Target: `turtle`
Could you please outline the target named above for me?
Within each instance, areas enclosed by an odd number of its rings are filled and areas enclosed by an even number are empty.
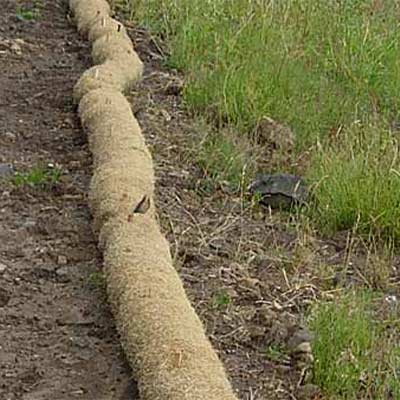
[[[255,180],[249,185],[248,190],[251,195],[258,196],[260,204],[271,208],[272,209],[289,209],[295,206],[301,206],[306,204],[309,194],[308,188],[303,178],[299,176],[281,173],[276,174],[261,174],[257,175]]]

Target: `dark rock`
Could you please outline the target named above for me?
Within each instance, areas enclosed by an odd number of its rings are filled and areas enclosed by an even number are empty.
[[[0,178],[7,178],[12,176],[15,174],[15,170],[12,164],[4,163],[0,163]]]

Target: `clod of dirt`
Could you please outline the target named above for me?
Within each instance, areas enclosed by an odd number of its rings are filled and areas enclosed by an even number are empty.
[[[71,279],[69,278],[70,272],[70,268],[68,267],[61,267],[56,270],[56,274],[57,276],[58,282],[63,283],[65,283],[69,281]]]
[[[2,138],[3,137],[7,140],[13,142],[15,141],[17,137],[18,136],[13,133],[8,131],[7,131],[3,133],[1,133]]]
[[[4,163],[0,163],[0,178],[6,178],[14,175],[15,171],[15,170],[12,164]]]
[[[308,189],[304,180],[298,176],[287,174],[261,175],[256,176],[256,180],[252,182],[248,188],[248,190],[251,194],[259,197],[259,202],[263,205],[267,206],[273,209],[289,209],[293,206],[306,204],[308,197]]]
[[[294,146],[294,135],[290,128],[276,121],[269,117],[263,117],[257,124],[255,131],[256,139],[257,143],[263,145],[267,145],[271,146],[275,149],[279,149],[287,151],[291,151]]]
[[[11,52],[17,55],[21,55],[22,53],[22,47],[21,47],[25,42],[21,39],[6,39],[0,38],[0,52]]]
[[[249,325],[247,328],[248,333],[251,339],[259,339],[265,337],[265,336],[267,329],[266,327],[259,325]]]
[[[184,81],[177,77],[172,78],[167,84],[164,89],[165,94],[168,95],[178,96],[182,93],[184,85]]]
[[[10,297],[9,293],[5,290],[1,288],[0,289],[0,307],[5,307],[8,303],[10,299]]]
[[[294,330],[293,326],[289,331],[287,343],[287,348],[296,366],[301,369],[310,369],[314,361],[311,344],[313,340],[313,335],[304,328],[299,328]]]
[[[297,392],[297,396],[299,400],[311,400],[315,399],[315,400],[320,398],[321,392],[320,388],[318,386],[311,384],[306,384],[306,385],[299,387]]]
[[[267,327],[271,327],[275,322],[278,318],[277,314],[271,308],[264,305],[258,310],[258,315],[261,323],[265,325]]]
[[[59,255],[57,258],[57,264],[60,265],[66,265],[68,262],[67,257],[63,256],[64,255]]]
[[[301,329],[297,331],[289,338],[287,345],[288,349],[295,352],[297,348],[301,345],[305,343],[311,343],[313,339],[313,335],[305,329]]]

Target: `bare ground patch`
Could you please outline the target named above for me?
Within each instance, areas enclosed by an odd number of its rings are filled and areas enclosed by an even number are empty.
[[[21,177],[14,186],[9,179],[0,183],[0,395],[2,399],[46,400],[51,399],[136,399],[136,390],[130,378],[131,373],[124,359],[108,308],[102,284],[101,260],[91,228],[86,196],[91,170],[91,158],[72,103],[72,88],[81,73],[88,65],[88,49],[67,19],[67,8],[63,1],[43,1],[35,5],[29,1],[3,1],[0,22],[0,103],[0,162],[12,164]]]

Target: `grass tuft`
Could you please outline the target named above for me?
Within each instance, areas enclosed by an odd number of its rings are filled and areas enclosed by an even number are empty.
[[[309,173],[311,180],[316,183],[314,191],[317,199],[315,207],[311,208],[311,212],[321,231],[331,235],[336,231],[353,229],[357,233],[381,239],[400,241],[400,235],[400,162],[398,155],[399,146],[395,136],[392,132],[376,126],[364,126],[354,125],[344,132],[338,144],[322,146],[315,152]]]
[[[61,171],[57,168],[51,168],[35,167],[30,170],[22,173],[18,171],[12,179],[13,184],[16,186],[20,186],[27,185],[33,187],[41,187],[49,184],[53,185],[57,183],[60,179],[61,175]]]
[[[363,292],[352,292],[333,302],[318,304],[311,313],[310,327],[316,334],[316,339],[313,345],[313,351],[315,359],[313,374],[313,382],[334,398],[347,399],[354,399],[358,398],[369,399],[400,398],[400,381],[398,376],[400,369],[400,347],[392,333],[398,329],[398,322],[395,317],[385,323],[376,319],[372,310],[377,296],[365,291]]]

